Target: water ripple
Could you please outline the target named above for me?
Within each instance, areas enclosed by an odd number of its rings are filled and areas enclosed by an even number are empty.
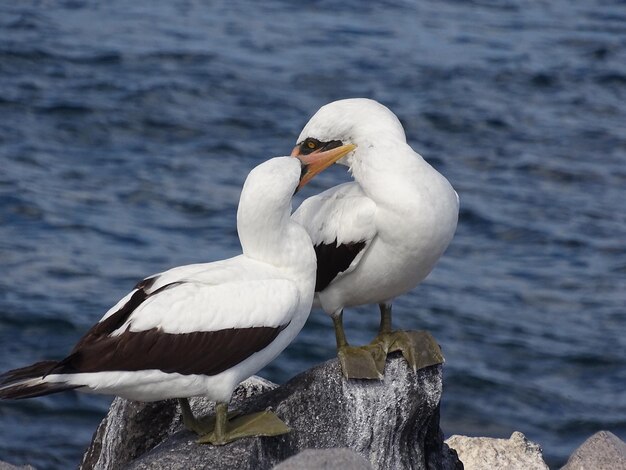
[[[625,112],[626,84],[625,16],[620,2],[564,2],[390,0],[364,4],[321,1],[257,3],[131,2],[65,2],[41,8],[36,1],[0,5],[0,168],[0,263],[6,275],[0,279],[0,368],[4,370],[46,357],[61,358],[85,329],[143,276],[182,264],[223,258],[239,252],[234,212],[246,172],[269,155],[288,154],[309,114],[330,100],[365,95],[385,102],[399,115],[411,144],[450,179],[461,196],[460,226],[451,248],[425,283],[394,303],[398,327],[431,329],[447,356],[442,424],[445,432],[506,437],[515,429],[541,444],[552,468],[563,464],[570,452],[591,433],[606,428],[626,439],[625,359],[618,352],[626,350],[624,305],[626,288],[626,217],[623,211],[626,151]],[[0,404],[0,459],[47,469],[75,467],[110,399],[70,393],[26,402]],[[316,311],[297,340],[263,374],[279,382],[334,354],[330,319]],[[346,312],[346,325],[352,342],[365,343],[376,333],[376,307],[366,306]],[[342,168],[332,168],[298,195],[298,200],[348,178]]]

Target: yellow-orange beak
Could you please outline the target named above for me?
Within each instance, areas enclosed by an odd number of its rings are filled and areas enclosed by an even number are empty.
[[[301,189],[306,184],[316,175],[355,149],[357,146],[353,144],[347,144],[325,151],[318,150],[307,155],[301,155],[299,151],[299,146],[296,146],[290,155],[297,158],[305,165],[303,174],[297,189]]]

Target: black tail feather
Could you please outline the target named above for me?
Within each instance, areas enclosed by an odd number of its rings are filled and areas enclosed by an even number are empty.
[[[39,377],[43,377],[49,373],[58,363],[58,361],[41,361],[25,367],[11,370],[0,375],[0,386],[5,386],[20,381]]]
[[[64,391],[80,388],[80,385],[69,385],[61,383],[39,383],[35,385],[17,384],[0,389],[0,399],[23,399],[43,396]]]
[[[78,388],[81,386],[59,383],[41,383],[29,384],[24,382],[32,379],[43,378],[53,370],[58,365],[58,361],[43,361],[25,367],[8,371],[0,376],[0,399],[16,399],[29,398],[46,395],[72,389]]]

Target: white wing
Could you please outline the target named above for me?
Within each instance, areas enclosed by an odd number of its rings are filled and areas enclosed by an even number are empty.
[[[101,322],[125,307],[132,310],[124,322],[111,333],[117,336],[128,329],[135,332],[157,328],[166,333],[181,333],[201,331],[212,331],[231,328],[246,328],[259,326],[278,327],[287,324],[294,314],[299,302],[299,291],[293,282],[284,278],[272,267],[239,256],[228,260],[211,263],[182,266],[150,277],[138,284],[137,288],[127,295],[102,318]],[[146,295],[136,307],[129,305],[133,297],[140,290]]]
[[[321,291],[332,281],[354,270],[366,252],[370,244],[377,234],[377,230],[375,222],[376,204],[365,195],[357,183],[349,182],[337,186],[305,200],[292,216],[294,220],[302,225],[307,231],[312,240],[316,250],[318,266],[316,291]]]
[[[294,283],[285,279],[268,279],[251,281],[235,281],[217,285],[210,285],[192,281],[185,281],[152,295],[136,308],[126,323],[116,330],[121,333],[128,328],[132,331],[145,331],[155,327],[166,333],[183,333],[213,331],[235,328],[265,327],[278,327],[287,325],[296,312],[299,302],[299,293]]]

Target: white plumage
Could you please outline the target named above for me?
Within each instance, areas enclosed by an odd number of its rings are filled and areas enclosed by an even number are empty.
[[[237,229],[244,254],[222,261],[178,267],[146,278],[112,308],[79,341],[71,353],[62,361],[45,361],[0,375],[0,398],[27,398],[72,389],[88,392],[117,395],[128,399],[146,401],[203,396],[219,402],[216,435],[209,442],[226,443],[225,407],[235,387],[274,359],[295,337],[306,321],[313,301],[316,266],[315,252],[306,231],[290,218],[292,194],[308,180],[355,147],[345,146],[319,155],[300,158],[278,157],[261,164],[251,171],[243,187],[237,215]],[[209,432],[191,415],[187,402],[181,403],[186,423],[199,433]],[[270,421],[271,433],[285,432],[285,427]]]
[[[239,256],[229,260],[204,265],[202,270],[193,274],[180,272],[181,277],[180,284],[147,299],[135,309],[129,319],[111,334],[118,335],[127,330],[136,332],[157,328],[166,333],[188,333],[263,326],[276,327],[287,324],[297,312],[301,296],[297,284],[286,277],[280,270],[243,256]],[[215,312],[220,314],[202,315],[201,312]],[[172,277],[169,271],[158,276]],[[159,287],[152,287],[148,292],[153,292]]]
[[[336,186],[304,201],[292,217],[305,227],[315,246],[318,257],[318,266],[316,302],[340,323],[343,308],[372,303],[381,304],[381,309],[387,308],[390,322],[390,304],[393,299],[413,288],[428,275],[453,238],[457,222],[459,206],[458,196],[448,181],[407,144],[403,128],[396,116],[383,105],[369,99],[348,99],[331,103],[321,108],[310,120],[300,134],[292,155],[302,155],[323,147],[329,142],[354,143],[358,148],[338,162],[349,167],[355,181]]]
[[[79,387],[83,391],[118,395],[129,399],[147,401],[178,397],[205,396],[217,401],[227,401],[237,384],[266,365],[290,343],[305,323],[313,297],[315,256],[309,237],[301,227],[290,220],[291,197],[300,180],[301,162],[285,156],[262,163],[250,173],[243,188],[238,213],[238,228],[244,254],[227,260],[178,267],[149,277],[107,312],[94,328],[101,327],[105,330],[87,340],[74,352],[73,374],[67,367],[51,368],[45,376],[29,379],[40,385],[52,383]],[[183,374],[151,367],[171,351],[170,347],[184,348],[179,339],[182,334],[228,330],[235,342],[240,330],[260,327],[278,329],[276,338],[260,340],[259,344],[242,343],[236,346],[239,351],[252,348],[242,361],[215,374]],[[125,353],[138,355],[137,364],[146,356],[146,367],[129,370],[123,359],[113,354],[108,358],[94,358],[96,365],[86,365],[87,371],[81,371],[82,359],[93,344],[104,339],[110,341],[106,353],[112,353],[111,349],[126,348]],[[136,340],[129,333],[141,334],[154,331],[154,337],[147,341]],[[182,371],[191,357],[182,355],[177,358]],[[116,315],[120,318],[112,327],[105,327],[103,322],[114,319]],[[211,354],[211,344],[205,344],[206,354]],[[140,301],[130,300],[138,294],[145,298]],[[10,388],[26,384],[9,383]],[[120,312],[134,303],[129,312]],[[93,367],[107,370],[92,371]],[[118,369],[115,360],[121,360]]]
[[[309,229],[312,240],[315,245],[322,243],[328,244],[332,243],[343,244],[361,240],[369,242],[375,237],[377,233],[375,216],[376,217],[377,204],[364,193],[360,185],[351,182],[336,186],[305,200],[294,214],[294,219]]]

